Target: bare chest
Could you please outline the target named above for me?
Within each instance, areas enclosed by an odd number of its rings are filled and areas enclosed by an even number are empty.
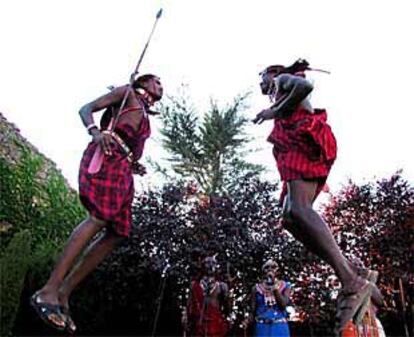
[[[136,96],[134,93],[131,93],[128,98],[122,111],[116,111],[119,115],[119,125],[127,125],[131,126],[134,130],[138,130],[144,113],[144,107],[142,103]]]

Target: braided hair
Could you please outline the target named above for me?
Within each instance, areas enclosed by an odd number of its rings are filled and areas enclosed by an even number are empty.
[[[144,74],[135,79],[135,80],[132,85],[134,89],[143,88],[142,84],[150,80],[151,79],[159,77],[153,74]]]
[[[276,76],[284,73],[291,74],[293,75],[298,73],[302,73],[307,70],[311,70],[313,69],[309,68],[309,63],[304,59],[298,59],[298,60],[293,63],[293,64],[289,66],[277,65],[273,65],[269,66],[263,70],[260,74],[261,75],[272,73]]]

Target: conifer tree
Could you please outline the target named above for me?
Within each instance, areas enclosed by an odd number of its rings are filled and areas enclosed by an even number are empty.
[[[163,125],[161,132],[163,146],[169,155],[168,160],[171,164],[171,168],[178,177],[196,181],[204,192],[208,194],[225,193],[232,193],[235,185],[240,178],[247,175],[256,175],[263,171],[263,167],[246,161],[245,156],[253,151],[248,145],[250,138],[245,131],[248,120],[243,113],[247,107],[246,101],[249,93],[235,97],[233,102],[222,107],[218,105],[216,101],[211,100],[208,111],[200,118],[200,114],[191,102],[187,95],[183,94],[168,98],[168,102],[163,107],[162,121]],[[158,166],[158,171],[167,172]]]

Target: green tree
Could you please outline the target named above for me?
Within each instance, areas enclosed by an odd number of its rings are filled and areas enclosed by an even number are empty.
[[[186,86],[184,92],[176,96],[167,98],[167,103],[163,105],[162,130],[162,143],[169,155],[168,159],[175,174],[182,178],[195,180],[204,192],[208,194],[227,192],[231,193],[239,179],[247,175],[255,175],[263,171],[263,166],[247,162],[244,158],[253,151],[248,145],[250,138],[245,132],[245,128],[248,121],[243,113],[247,107],[246,103],[249,93],[235,97],[232,103],[220,107],[215,101],[211,100],[209,109],[201,119],[199,114],[185,92]],[[167,170],[157,166],[158,170],[167,175]]]

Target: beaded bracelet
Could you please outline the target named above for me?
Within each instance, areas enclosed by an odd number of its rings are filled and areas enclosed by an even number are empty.
[[[86,127],[86,128],[88,132],[89,134],[91,130],[91,129],[96,128],[98,127],[93,123],[92,123],[90,124]]]

